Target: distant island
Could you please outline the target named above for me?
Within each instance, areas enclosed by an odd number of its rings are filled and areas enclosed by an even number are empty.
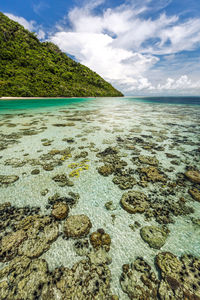
[[[121,92],[117,90],[96,73],[91,70],[87,67],[71,59],[54,44],[50,42],[40,42],[34,33],[30,32],[18,23],[9,19],[9,18],[0,12],[0,97],[109,97],[124,96]]]

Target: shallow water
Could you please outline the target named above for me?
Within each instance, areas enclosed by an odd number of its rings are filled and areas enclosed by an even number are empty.
[[[182,105],[178,100],[178,105],[155,99],[107,98],[89,99],[27,100],[12,100],[0,101],[0,175],[19,175],[19,180],[12,184],[0,186],[0,203],[9,202],[13,205],[19,207],[28,205],[40,207],[43,214],[51,214],[51,209],[46,207],[49,197],[59,192],[63,197],[71,191],[79,194],[80,198],[76,206],[70,209],[70,215],[85,214],[90,218],[92,224],[91,233],[102,227],[110,236],[112,241],[109,253],[113,261],[109,266],[112,275],[111,290],[123,300],[129,298],[122,290],[119,283],[119,278],[122,272],[122,265],[133,262],[136,257],[143,257],[152,267],[156,271],[154,261],[156,254],[162,251],[169,251],[178,256],[187,253],[200,257],[200,227],[192,222],[191,218],[200,218],[200,202],[194,200],[187,190],[194,185],[184,178],[183,185],[177,185],[171,193],[167,189],[167,184],[177,182],[180,175],[185,173],[187,167],[199,169],[200,163],[200,105],[197,99],[191,102],[184,100]],[[140,228],[131,229],[129,225],[133,225],[136,220],[142,227],[148,225],[156,225],[161,226],[154,217],[148,218],[143,214],[130,214],[120,206],[120,199],[127,190],[123,190],[111,181],[115,175],[103,176],[96,170],[104,164],[96,154],[103,151],[109,147],[116,147],[119,157],[127,163],[126,169],[135,177],[137,183],[130,190],[140,191],[148,195],[149,200],[157,198],[158,202],[162,203],[166,199],[173,203],[177,202],[180,198],[184,198],[186,205],[193,208],[195,212],[185,215],[172,216],[173,221],[167,225],[170,232],[165,244],[160,250],[150,248],[148,244],[144,242],[140,235]],[[74,240],[70,239],[66,241],[59,237],[41,257],[46,259],[51,270],[62,265],[70,267],[82,258],[75,253],[73,246]],[[147,186],[140,185],[141,175],[137,168],[150,166],[137,160],[140,155],[155,157],[158,161],[158,169],[167,177],[167,183],[149,181]],[[69,187],[61,187],[51,179],[56,175],[63,173],[69,175],[72,170],[68,165],[79,162],[84,158],[75,158],[82,151],[87,151],[87,170],[78,171],[79,177],[70,177],[75,186]],[[62,150],[70,146],[71,156],[62,160],[62,155],[58,155],[49,160],[44,156],[53,149]],[[42,165],[50,163],[55,165],[51,171],[44,170]],[[109,201],[113,202],[114,210],[107,210],[104,204]],[[31,175],[32,169],[39,169],[40,173],[36,175]],[[62,162],[61,166],[53,161],[55,157]],[[45,196],[40,195],[45,189],[49,190]],[[65,126],[55,126],[55,124],[68,124]],[[33,159],[38,162],[34,167]]]

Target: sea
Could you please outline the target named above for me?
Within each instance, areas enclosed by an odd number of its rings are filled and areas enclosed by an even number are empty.
[[[111,258],[108,265],[111,272],[111,292],[123,300],[129,299],[128,295],[121,289],[120,280],[123,264],[131,264],[138,257],[142,257],[152,268],[157,273],[155,262],[156,255],[161,252],[170,252],[179,257],[184,254],[190,254],[200,258],[200,201],[194,198],[188,190],[199,189],[199,184],[190,181],[184,174],[189,170],[200,171],[200,97],[118,97],[116,98],[91,98],[4,100],[0,100],[0,204],[10,202],[13,207],[39,207],[42,215],[51,215],[52,208],[49,204],[49,198],[57,193],[62,197],[66,197],[71,192],[79,195],[76,205],[70,207],[69,216],[85,214],[90,220],[92,225],[90,234],[100,228],[110,235],[111,241],[110,250],[108,254]],[[59,222],[60,235],[40,257],[46,260],[51,271],[60,266],[71,268],[76,263],[87,256],[79,256],[74,247],[75,239],[63,239],[62,234],[65,220]],[[124,195],[132,190],[145,194],[149,203],[154,203],[147,213],[143,211],[131,213],[124,208],[121,201]],[[163,245],[158,249],[154,248],[141,237],[141,229],[146,226],[156,226],[167,232],[167,237]],[[73,182],[73,186],[63,185],[53,180],[54,176],[64,174]],[[6,184],[1,182],[1,176],[17,175],[19,179],[12,183]],[[101,171],[104,165],[110,168],[106,174]],[[7,264],[1,261],[0,270]],[[90,239],[88,234],[84,239]]]

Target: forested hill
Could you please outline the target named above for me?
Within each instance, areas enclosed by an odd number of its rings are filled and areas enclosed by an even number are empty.
[[[114,88],[97,74],[81,64],[76,62],[70,58],[55,45],[49,42],[41,43],[34,34],[25,29],[18,23],[11,20],[1,12],[0,14],[0,96],[47,97],[79,97],[108,96],[123,96],[122,93]]]

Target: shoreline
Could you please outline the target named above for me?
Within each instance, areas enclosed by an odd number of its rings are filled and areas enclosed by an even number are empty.
[[[77,97],[0,97],[0,100],[24,100],[37,99],[35,100],[40,99],[66,99],[70,98],[68,99],[79,98]]]
[[[170,95],[171,96],[155,95],[157,96],[147,95],[143,96],[139,95],[140,96],[134,95],[133,96],[127,95],[128,96],[124,95],[125,96],[120,96],[112,97],[108,96],[103,97],[99,96],[89,97],[85,96],[81,97],[61,97],[24,97],[10,97],[6,96],[4,97],[0,97],[0,100],[18,100],[23,99],[21,100],[40,99],[68,99],[85,98],[89,98],[87,99],[96,98],[153,98],[190,98],[188,97],[195,98],[200,98],[200,95],[181,95],[176,96]]]
[[[45,99],[75,99],[82,98],[87,99],[85,98],[89,99],[104,98],[105,97],[100,97],[95,97],[97,96],[91,97],[80,97],[76,96],[78,97],[0,97],[0,100],[30,100],[34,99],[36,100]],[[122,98],[126,96],[122,96],[120,97],[106,97],[105,98]]]

